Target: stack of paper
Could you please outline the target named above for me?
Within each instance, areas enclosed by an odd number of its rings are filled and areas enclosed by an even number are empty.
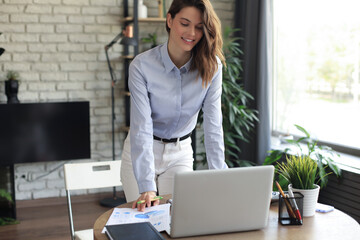
[[[144,212],[141,212],[136,209],[128,208],[114,208],[113,212],[107,222],[102,232],[105,233],[105,229],[107,225],[111,225],[131,223],[146,222],[150,222],[154,226],[156,230],[160,232],[169,229],[170,223],[170,204],[162,204],[157,206],[147,207]]]

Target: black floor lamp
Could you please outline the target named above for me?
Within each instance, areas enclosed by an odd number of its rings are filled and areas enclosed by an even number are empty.
[[[108,50],[121,38],[122,38],[119,44],[128,46],[130,45],[135,46],[137,45],[137,41],[132,36],[132,26],[127,26],[126,31],[124,31],[118,34],[110,43],[105,46],[105,50],[107,62],[111,78],[112,83],[111,84],[111,91],[112,113],[112,157],[114,161],[115,159],[115,136],[114,132],[115,116],[115,110],[114,89],[116,81],[113,70],[111,66],[110,60],[108,54]],[[106,198],[100,201],[101,206],[111,207],[115,207],[121,204],[126,203],[126,199],[117,197],[116,192],[116,187],[113,187],[113,197],[111,198]]]

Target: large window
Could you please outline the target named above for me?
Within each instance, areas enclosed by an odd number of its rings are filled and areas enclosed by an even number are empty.
[[[273,96],[273,130],[279,132],[293,134],[295,130],[294,123],[302,126],[321,141],[328,143],[347,147],[356,151],[360,150],[360,82],[359,78],[360,56],[360,19],[359,15],[360,5],[360,0],[273,0],[274,20],[274,73]]]

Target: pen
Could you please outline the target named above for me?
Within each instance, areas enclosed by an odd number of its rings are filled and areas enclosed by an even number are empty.
[[[294,212],[293,211],[289,201],[287,200],[289,200],[284,193],[281,187],[277,181],[275,181],[277,187],[280,193],[284,199],[284,201],[286,205],[289,215],[291,218],[295,218],[295,219],[297,218]]]
[[[302,221],[301,215],[298,207],[294,198],[294,195],[291,188],[289,188],[288,191],[289,195],[291,199],[290,200],[292,205],[294,209],[294,211],[296,216],[299,221]]]
[[[149,201],[153,201],[163,199],[163,197],[159,196],[157,196],[152,199]],[[137,204],[141,204],[145,203],[145,200],[140,200],[142,201],[138,201]]]

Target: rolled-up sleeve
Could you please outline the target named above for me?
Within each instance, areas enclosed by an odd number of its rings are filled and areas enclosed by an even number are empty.
[[[222,64],[218,64],[218,69],[213,78],[205,97],[202,109],[203,111],[204,124],[205,146],[208,165],[210,169],[219,169],[228,168],[225,162],[224,149],[224,141],[222,123],[221,99],[222,89]]]
[[[143,75],[141,69],[141,62],[134,59],[129,68],[129,87],[131,95],[130,131],[131,153],[131,157],[133,166],[134,174],[137,180],[139,190],[139,194],[146,191],[156,191],[154,159],[153,150],[153,125],[151,115],[151,110],[147,87],[146,79]]]

